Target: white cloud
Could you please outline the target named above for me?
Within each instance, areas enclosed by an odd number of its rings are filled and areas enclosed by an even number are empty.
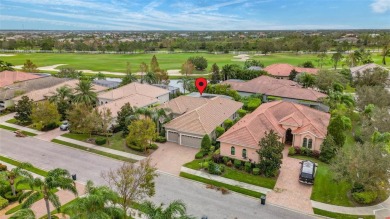
[[[374,2],[370,5],[373,11],[373,12],[378,13],[384,13],[390,10],[390,0],[374,0]]]

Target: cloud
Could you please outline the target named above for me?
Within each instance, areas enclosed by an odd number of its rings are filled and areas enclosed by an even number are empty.
[[[373,12],[378,13],[384,13],[390,10],[390,0],[374,0],[374,2],[370,5],[373,11]]]

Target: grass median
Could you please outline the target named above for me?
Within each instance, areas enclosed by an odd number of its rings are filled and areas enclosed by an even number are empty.
[[[330,218],[341,219],[358,219],[362,218],[363,219],[375,219],[375,216],[373,215],[354,215],[344,214],[332,212],[327,211],[315,208],[313,208],[315,214],[325,216]]]
[[[232,191],[239,193],[257,198],[259,198],[264,194],[254,191],[253,191],[240,187],[227,184],[212,180],[211,180],[197,176],[183,172],[180,172],[180,176],[185,178],[201,182],[206,184],[210,184],[219,187],[223,187]]]
[[[0,125],[0,128],[11,131],[14,131],[19,130],[19,129],[3,125]],[[36,136],[36,134],[30,132],[24,131],[22,131],[22,133],[28,136]]]
[[[47,176],[47,172],[41,169],[34,167],[26,167],[25,169],[33,173],[43,176]],[[9,164],[16,166],[18,166],[22,164],[21,162],[14,160],[13,159],[2,156],[0,156],[0,161],[2,161]]]
[[[109,157],[114,159],[128,162],[135,163],[136,161],[132,159],[118,155],[113,154],[90,148],[88,148],[75,144],[64,141],[53,139],[52,142],[67,146],[82,150],[90,152],[104,156]]]

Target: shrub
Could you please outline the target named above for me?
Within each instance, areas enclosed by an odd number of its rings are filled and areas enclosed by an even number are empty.
[[[320,151],[316,150],[313,150],[312,152],[312,156],[317,159],[320,157]]]
[[[8,184],[4,185],[0,185],[0,196],[4,197],[7,192],[11,191],[11,186]]]
[[[220,171],[223,172],[225,171],[225,166],[221,164],[220,166],[219,164]]]
[[[9,205],[9,201],[6,199],[0,196],[0,210],[3,209]]]
[[[203,151],[199,151],[199,152],[195,154],[195,159],[200,159],[204,157],[205,155]]]
[[[225,129],[227,130],[231,127],[233,126],[233,121],[230,119],[226,119],[224,122]]]
[[[204,169],[208,170],[209,166],[209,162],[207,161],[202,163],[204,164],[202,165]]]
[[[220,165],[217,164],[211,161],[212,162],[207,163],[209,164],[208,168],[208,172],[211,174],[215,175],[219,175],[221,174]]]
[[[219,154],[213,154],[212,156],[212,160],[216,163],[221,163],[222,161],[222,156]]]
[[[295,148],[294,147],[290,147],[288,153],[289,156],[295,155],[296,153]]]
[[[106,144],[106,138],[102,137],[98,137],[95,139],[95,143],[98,145],[102,145]]]
[[[13,202],[18,201],[19,197],[21,196],[23,192],[21,191],[16,191],[16,195],[14,196],[12,193],[12,191],[7,191],[9,192],[5,193],[4,197],[10,202]]]
[[[149,145],[148,148],[148,149],[157,150],[158,149],[158,145],[153,143]]]
[[[212,154],[215,150],[215,146],[211,146],[210,148],[210,152],[212,152]]]
[[[155,142],[161,143],[165,143],[167,141],[166,137],[160,136],[158,136],[155,138]]]
[[[144,152],[144,148],[141,147],[134,144],[131,144],[127,145],[128,147],[136,151]]]
[[[294,146],[295,153],[298,155],[301,154],[301,147],[297,146]]]
[[[352,194],[353,197],[356,202],[363,204],[369,204],[373,202],[377,199],[378,195],[377,192],[373,191],[366,191],[362,192],[356,192]]]
[[[226,164],[230,161],[230,158],[228,157],[223,157],[223,161],[225,165]]]
[[[242,164],[240,160],[234,160],[234,165],[238,170],[240,168]]]
[[[230,160],[225,164],[229,167],[233,166],[233,164],[231,160]]]
[[[7,166],[2,164],[0,164],[0,171],[7,171]]]
[[[225,128],[220,126],[218,126],[218,128],[217,126],[215,130],[216,136],[217,138],[221,136],[225,131]]]
[[[50,123],[42,128],[41,130],[43,131],[47,131],[55,129],[55,128],[59,127],[59,124],[55,122],[51,122],[53,123]]]
[[[211,140],[209,136],[207,134],[202,138],[201,145],[201,150],[205,152],[211,151],[210,150],[211,144]]]
[[[261,100],[257,98],[250,98],[247,104],[247,107],[248,111],[252,112],[253,111],[260,106],[261,102]]]
[[[214,151],[215,156],[216,154],[220,155],[220,149],[218,149]]]
[[[309,148],[302,147],[301,150],[301,154],[307,156],[311,156],[312,154],[312,150],[308,149]]]
[[[241,116],[241,118],[244,117],[247,113],[247,111],[243,109],[239,109],[237,112],[240,118]]]
[[[245,162],[245,171],[249,173],[251,170],[251,166],[252,166],[250,162]]]
[[[253,168],[253,170],[252,171],[254,175],[260,175],[260,169],[258,168]]]

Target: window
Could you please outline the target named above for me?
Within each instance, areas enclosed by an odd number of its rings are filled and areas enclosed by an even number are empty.
[[[235,147],[232,146],[231,149],[231,155],[235,155]]]
[[[302,147],[306,147],[307,145],[307,138],[304,138],[303,140]]]
[[[247,153],[246,149],[243,149],[242,152],[242,157],[245,158],[247,157]]]
[[[309,139],[308,142],[308,148],[311,149],[312,149],[312,139]]]

